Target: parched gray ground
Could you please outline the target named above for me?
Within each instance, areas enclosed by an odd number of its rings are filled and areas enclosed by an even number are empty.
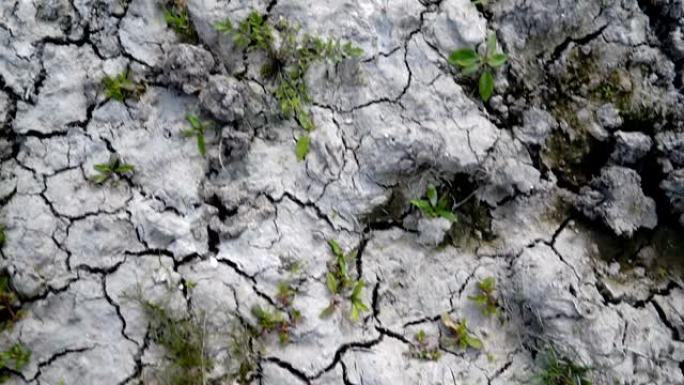
[[[226,384],[232,358],[223,332],[236,317],[251,320],[250,307],[274,305],[278,282],[291,277],[286,266],[301,264],[295,305],[304,315],[285,346],[268,339],[254,384],[528,384],[537,368],[536,353],[548,345],[590,368],[595,384],[684,384],[684,281],[678,267],[684,260],[684,3],[679,0],[576,0],[544,1],[492,0],[483,9],[465,0],[272,0],[187,0],[188,12],[200,38],[197,45],[184,44],[168,26],[155,0],[7,0],[0,3],[0,219],[7,236],[0,263],[20,297],[26,316],[0,335],[0,348],[18,340],[32,350],[31,362],[7,383],[41,385],[130,385],[148,381],[164,362],[164,351],[150,339],[145,314],[129,293],[165,303],[179,314],[206,314],[207,349],[218,363],[209,376]],[[304,31],[352,42],[365,50],[360,59],[335,65],[317,64],[307,74],[316,129],[311,135],[311,150],[303,163],[295,160],[294,143],[302,131],[294,121],[282,119],[260,79],[258,54],[245,52],[211,26],[227,17],[237,22],[253,10],[299,23]],[[367,283],[363,296],[370,309],[355,323],[339,311],[329,319],[318,318],[330,299],[325,283],[330,239],[337,239],[345,250],[358,248],[357,274]],[[510,60],[497,76],[495,96],[486,104],[480,102],[471,82],[445,60],[453,50],[481,44],[492,31]],[[428,184],[448,185],[464,197],[455,225],[423,218],[407,201],[423,196]],[[148,86],[142,97],[121,103],[107,98],[100,81],[125,70]],[[439,317],[445,313],[464,320],[484,345],[481,351],[451,347]],[[504,318],[486,317],[468,297],[476,294],[479,280],[495,276]],[[107,162],[113,154],[134,165],[136,172],[116,185],[93,185],[94,165]],[[208,155],[201,157],[193,140],[183,137],[186,112],[199,113],[221,123],[207,133]],[[420,361],[407,355],[419,329],[444,353],[439,361]]]

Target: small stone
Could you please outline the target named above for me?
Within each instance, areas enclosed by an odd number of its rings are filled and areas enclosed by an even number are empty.
[[[610,157],[616,164],[633,164],[637,162],[647,155],[651,148],[653,143],[650,137],[640,132],[629,132],[619,131],[614,134],[616,142],[614,150]]]
[[[596,110],[596,118],[598,119],[598,123],[604,128],[610,130],[620,127],[623,123],[623,120],[618,109],[611,103],[608,103],[603,105]]]
[[[207,77],[215,64],[214,58],[212,57],[211,53],[200,47],[188,44],[177,44],[168,51],[163,66],[165,75],[169,82],[183,90],[186,94],[191,94],[200,90],[205,82]]]

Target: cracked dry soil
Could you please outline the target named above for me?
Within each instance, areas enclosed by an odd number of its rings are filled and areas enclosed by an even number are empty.
[[[21,313],[13,323],[1,308],[0,352],[17,343],[31,350],[30,360],[20,368],[0,367],[7,384],[56,385],[172,384],[163,376],[175,363],[155,332],[140,300],[163,306],[179,320],[201,319],[202,351],[214,364],[199,371],[193,384],[234,384],[240,358],[229,334],[242,324],[241,349],[254,363],[242,384],[530,384],[541,369],[540,357],[549,347],[590,370],[587,376],[594,384],[684,384],[684,75],[684,2],[680,0],[492,0],[478,6],[467,0],[186,0],[172,4],[186,11],[195,34],[186,39],[169,27],[163,9],[171,3],[153,0],[1,0],[0,9],[0,222],[7,240],[0,250],[0,269],[17,299],[9,307]],[[311,99],[306,105],[316,125],[305,160],[297,161],[294,143],[304,132],[296,120],[283,118],[269,83],[258,70],[267,58],[213,28],[216,23],[230,18],[236,25],[255,10],[269,22],[287,20],[305,32],[350,42],[364,50],[360,58],[312,64],[305,76]],[[446,60],[454,50],[480,46],[492,32],[509,61],[495,73],[495,94],[486,104],[479,100],[475,78],[465,76]],[[331,296],[329,271],[338,271],[329,241],[337,240],[343,253],[357,251],[346,267],[350,282],[364,282],[358,321],[353,320],[348,294]],[[423,197],[429,185],[435,185],[457,218],[455,222],[423,215],[409,201]],[[285,343],[275,333],[247,333],[245,327],[256,327],[255,306],[288,315]],[[120,102],[107,96],[102,79],[123,73],[145,90]],[[97,166],[115,157],[134,166],[134,172],[100,185],[92,182]],[[207,154],[202,157],[194,139],[182,136],[188,112],[214,123],[205,131]],[[486,277],[495,277],[497,316],[486,315],[473,299]],[[467,321],[469,333],[483,345],[462,349],[442,318]],[[422,359],[416,351],[429,346],[437,360]],[[319,317],[332,299],[339,302],[329,318]]]

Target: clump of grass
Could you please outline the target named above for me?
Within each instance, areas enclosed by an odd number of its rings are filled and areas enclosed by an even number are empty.
[[[301,318],[301,313],[297,310],[287,313],[276,310],[268,310],[259,306],[255,306],[251,308],[252,315],[257,319],[257,329],[260,335],[273,333],[277,333],[280,344],[286,344],[289,340],[290,332],[291,330]]]
[[[593,385],[592,381],[587,378],[590,368],[575,363],[566,358],[559,356],[554,348],[548,348],[542,356],[542,366],[535,376],[536,383],[540,385]]]
[[[193,317],[182,319],[175,318],[166,307],[143,300],[140,300],[141,304],[149,322],[149,334],[152,340],[164,348],[168,356],[169,364],[156,373],[164,383],[170,385],[206,385],[206,376],[213,366],[212,358],[207,355],[204,349],[206,337],[206,331],[200,320]]]
[[[99,184],[103,184],[111,180],[116,184],[124,177],[133,173],[134,171],[134,166],[130,164],[122,162],[120,158],[116,155],[112,155],[107,163],[94,164],[94,170],[98,173],[91,179],[93,183]]]
[[[305,75],[312,64],[325,61],[335,63],[352,58],[358,58],[363,54],[363,50],[348,42],[342,43],[336,39],[325,39],[307,34],[301,34],[299,28],[283,19],[271,24],[266,16],[257,12],[252,12],[235,26],[229,18],[214,25],[217,30],[231,37],[236,45],[250,51],[259,51],[266,54],[267,60],[260,70],[261,75],[269,84],[272,93],[278,102],[281,115],[287,119],[294,118],[305,131],[297,140],[295,152],[298,160],[303,160],[308,152],[310,140],[308,133],[316,128],[307,105],[312,102],[305,79]]]
[[[145,90],[145,86],[141,83],[137,83],[130,79],[128,71],[126,71],[114,76],[107,76],[101,81],[105,89],[105,93],[107,97],[121,102],[128,98],[139,98]]]
[[[443,195],[440,199],[436,187],[431,184],[427,186],[426,197],[428,199],[415,199],[410,201],[411,204],[419,209],[423,215],[429,218],[435,218],[440,217],[453,222],[457,220],[456,216],[450,209],[448,195]]]
[[[478,350],[482,349],[483,345],[482,341],[471,334],[467,326],[467,321],[464,319],[459,321],[455,321],[447,314],[442,314],[442,323],[452,335],[454,341],[461,349],[465,350],[471,348]]]
[[[414,343],[411,344],[409,350],[409,355],[410,357],[425,361],[436,361],[440,359],[442,354],[437,345],[431,345],[427,340],[426,334],[422,329],[415,334],[414,339]]]
[[[495,295],[496,287],[496,279],[493,277],[486,277],[478,283],[478,286],[480,293],[474,296],[469,296],[468,299],[479,305],[482,309],[482,311],[485,316],[496,315],[499,313],[499,306],[498,301]]]
[[[365,284],[362,279],[354,280],[350,275],[350,270],[349,266],[355,261],[357,253],[355,249],[345,253],[342,249],[338,242],[334,240],[329,240],[328,243],[335,258],[328,266],[328,272],[326,275],[326,284],[329,291],[333,297],[330,302],[329,306],[324,309],[320,315],[323,318],[331,316],[340,305],[344,297],[350,301],[351,307],[349,315],[351,320],[358,321],[360,317],[360,313],[368,311],[368,307],[363,301],[362,295]]]
[[[186,0],[170,0],[172,1],[167,1],[165,6],[163,6],[164,16],[167,26],[173,30],[179,37],[182,40],[189,43],[195,43],[198,39],[196,31],[190,19],[187,7]]]
[[[206,155],[206,146],[205,133],[206,129],[212,127],[213,123],[209,121],[204,121],[200,120],[198,116],[190,113],[185,115],[187,121],[190,125],[192,127],[181,132],[186,137],[195,137],[196,139],[198,150],[201,155],[204,156]]]
[[[12,288],[11,285],[9,276],[5,274],[0,274],[0,331],[11,328],[15,323],[23,317],[24,313],[21,309],[18,296]]]
[[[25,346],[19,343],[15,343],[4,351],[0,351],[0,383],[6,382],[11,376],[11,371],[21,371],[29,362],[31,355],[31,351]]]
[[[230,372],[230,376],[237,384],[244,385],[251,384],[259,369],[259,363],[263,348],[258,332],[252,325],[236,322],[230,334],[230,354],[232,366]]]
[[[474,48],[464,48],[453,52],[448,58],[448,62],[453,65],[459,67],[464,75],[470,75],[479,73],[478,89],[481,100],[487,102],[491,96],[494,90],[494,78],[493,74],[494,70],[504,65],[508,59],[506,54],[501,53],[497,53],[496,35],[492,33],[487,37],[484,54],[479,54]]]

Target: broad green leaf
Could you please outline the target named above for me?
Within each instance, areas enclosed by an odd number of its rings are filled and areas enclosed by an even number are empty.
[[[480,70],[480,66],[479,63],[471,66],[466,67],[465,66],[461,72],[464,75],[470,75],[475,73],[479,71]]]
[[[453,52],[449,57],[448,60],[449,63],[460,67],[470,67],[477,64],[480,60],[478,54],[471,48],[464,48]]]
[[[364,281],[362,279],[357,281],[353,289],[351,296],[352,301],[359,299],[362,293],[362,291],[365,285]]]
[[[354,321],[358,321],[359,319],[359,310],[355,304],[352,304],[350,318]]]
[[[206,154],[206,144],[204,135],[200,133],[198,133],[197,136],[197,144],[199,152],[202,156],[205,156]]]
[[[326,275],[326,283],[329,290],[332,294],[336,294],[338,293],[339,283],[338,281],[332,273],[328,272]]]
[[[187,114],[186,117],[186,119],[195,130],[197,130],[201,128],[201,123],[199,119],[196,115],[192,114]]]
[[[99,174],[91,178],[93,183],[100,184],[104,183],[109,177],[109,175],[107,174]]]
[[[310,137],[307,135],[301,135],[297,140],[295,148],[295,153],[297,161],[303,161],[306,157],[309,151],[310,147]]]
[[[502,53],[497,53],[499,54],[494,54],[488,58],[487,63],[490,67],[495,68],[497,68],[501,66],[506,63],[507,59],[507,55],[506,55]]]
[[[432,207],[436,207],[438,199],[436,187],[434,185],[430,184],[427,188],[427,192],[426,194],[430,204]]]
[[[308,131],[312,131],[316,128],[311,117],[310,113],[302,111],[297,114],[297,118],[299,123],[304,130]]]
[[[473,348],[478,350],[482,349],[483,345],[482,341],[480,339],[470,336],[466,336],[465,340],[466,340],[467,345]]]
[[[438,214],[439,216],[452,222],[458,221],[457,220],[457,218],[455,214],[450,211],[446,210],[440,210]]]
[[[109,173],[112,171],[110,165],[108,164],[102,163],[104,164],[95,164],[94,167],[95,170],[102,173]]]
[[[343,254],[343,252],[340,245],[339,244],[336,240],[330,239],[332,240],[328,240],[328,243],[334,255],[339,256]]]
[[[484,71],[481,76],[479,80],[479,93],[481,98],[484,102],[488,101],[492,94],[494,89],[494,80],[491,71]]]
[[[135,171],[134,170],[134,166],[130,164],[120,164],[114,171],[118,174],[123,174],[127,173]]]
[[[324,309],[319,315],[320,318],[327,318],[331,316],[334,312],[336,308],[334,304],[335,303],[332,303]]]
[[[432,208],[429,202],[425,200],[419,199],[415,199],[410,201],[411,204],[416,207],[423,211],[429,210]]]
[[[369,309],[366,305],[366,304],[359,300],[355,302],[356,307],[358,308],[360,312],[365,312],[369,310]]]

